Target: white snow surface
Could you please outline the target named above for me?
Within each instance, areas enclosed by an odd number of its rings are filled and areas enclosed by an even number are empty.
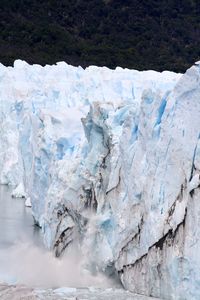
[[[17,60],[13,68],[0,65],[0,183],[18,186],[24,186],[26,195],[30,197],[35,220],[42,228],[46,245],[54,250],[57,255],[74,243],[78,243],[84,258],[84,265],[93,272],[103,271],[109,274],[117,272],[125,288],[136,293],[167,299],[186,300],[199,299],[200,265],[199,251],[200,247],[200,188],[200,69],[199,65],[194,65],[183,75],[170,72],[140,71],[117,68],[113,70],[92,66],[85,69],[73,67],[61,62],[53,66],[28,65],[26,62]]]

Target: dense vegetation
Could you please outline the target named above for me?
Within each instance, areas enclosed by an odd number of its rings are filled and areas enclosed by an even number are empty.
[[[139,69],[171,70],[184,72],[190,65],[200,58],[200,0],[194,0],[39,0],[0,0],[0,62],[6,65],[12,65],[15,59],[20,58],[30,63],[51,64],[63,60],[71,64],[85,66],[92,64],[114,68],[118,65],[124,67]]]

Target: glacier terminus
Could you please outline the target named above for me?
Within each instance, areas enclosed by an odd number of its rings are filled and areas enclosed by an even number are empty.
[[[23,61],[16,60],[13,67],[0,66],[0,184],[13,186],[13,197],[25,197],[27,206],[32,206],[32,211],[35,222],[41,228],[46,246],[54,252],[55,256],[60,257],[76,248],[82,260],[82,268],[94,275],[100,272],[118,278],[126,290],[138,294],[170,300],[200,300],[200,106],[200,64],[193,65],[184,75],[171,72],[140,71],[118,68],[114,70],[92,66],[85,69],[71,66],[63,62],[50,66],[30,65]]]

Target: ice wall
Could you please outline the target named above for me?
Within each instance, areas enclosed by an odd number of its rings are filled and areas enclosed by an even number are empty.
[[[159,73],[152,71],[141,72],[119,68],[112,70],[105,68],[90,67],[85,70],[60,63],[55,66],[42,67],[37,65],[30,66],[23,61],[16,61],[13,68],[0,67],[0,116],[1,120],[0,151],[0,182],[23,187],[25,196],[30,198],[35,219],[43,229],[46,244],[58,256],[73,243],[77,243],[84,258],[84,265],[92,272],[104,271],[109,274],[117,273],[125,287],[133,292],[169,299],[199,299],[200,263],[198,255],[199,246],[199,222],[200,206],[198,202],[199,197],[200,153],[200,103],[199,66],[195,65],[183,75],[167,72]]]

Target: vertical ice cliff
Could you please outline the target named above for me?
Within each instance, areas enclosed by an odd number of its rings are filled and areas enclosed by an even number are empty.
[[[148,117],[143,117],[138,142],[140,144],[135,152],[139,157],[134,158],[132,162],[130,181],[128,179],[128,188],[138,183],[138,178],[144,178],[139,184],[139,209],[141,213],[138,223],[138,230],[134,236],[125,243],[116,262],[116,266],[120,273],[121,279],[126,288],[166,299],[199,299],[200,295],[198,286],[200,277],[198,251],[200,247],[198,234],[199,211],[200,207],[198,203],[200,180],[200,145],[199,141],[200,135],[200,100],[199,67],[194,66],[186,72],[166,99],[162,99],[158,107],[156,120],[147,128]],[[157,138],[153,141],[145,136],[146,130]],[[135,187],[129,199],[134,202]],[[167,102],[163,111],[163,101]],[[162,122],[159,121],[162,110]],[[135,167],[140,159],[140,166]],[[130,217],[135,219],[135,212]],[[134,207],[134,203],[128,207]]]
[[[37,65],[30,66],[24,62],[16,61],[13,68],[0,67],[0,154],[0,179],[1,183],[14,185],[23,190],[26,197],[30,197],[35,220],[42,228],[46,244],[59,256],[74,243],[78,243],[84,258],[84,265],[93,272],[102,271],[112,274],[117,273],[126,289],[139,293],[169,299],[199,299],[200,261],[198,254],[200,247],[199,234],[200,193],[200,70],[198,65],[193,66],[183,75],[167,72],[159,73],[152,71],[141,72],[130,70],[90,67],[85,70],[60,63],[55,66],[42,67]]]

